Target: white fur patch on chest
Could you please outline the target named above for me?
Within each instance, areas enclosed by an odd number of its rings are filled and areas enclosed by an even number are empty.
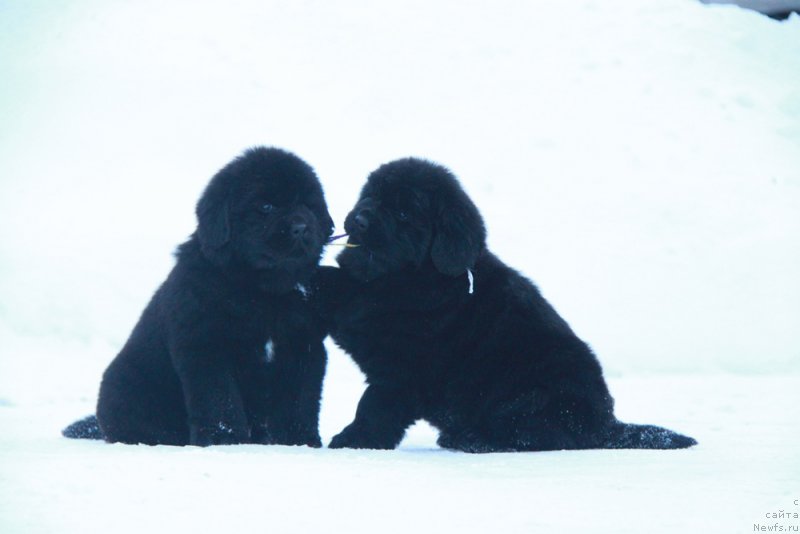
[[[469,284],[468,294],[473,294],[474,292],[474,277],[472,271],[468,269],[467,273]]]
[[[306,300],[308,299],[309,292],[307,288],[303,285],[299,283],[295,285],[295,289],[301,294],[303,299]]]
[[[266,343],[264,347],[265,353],[265,358],[267,363],[271,363],[274,359],[275,355],[275,351],[274,344],[273,340],[269,339]]]

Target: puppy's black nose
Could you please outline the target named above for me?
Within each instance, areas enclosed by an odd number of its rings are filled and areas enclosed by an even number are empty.
[[[363,231],[367,230],[369,226],[368,218],[361,212],[354,217],[354,221],[357,226]]]
[[[308,228],[306,223],[302,222],[294,222],[291,226],[291,235],[296,238],[302,237],[308,234],[309,232]]]

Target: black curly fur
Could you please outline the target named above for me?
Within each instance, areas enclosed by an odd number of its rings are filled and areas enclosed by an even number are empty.
[[[620,423],[613,414],[613,404],[597,358],[532,284],[486,249],[484,223],[477,209],[447,168],[415,158],[388,163],[371,174],[345,224],[352,245],[337,257],[342,269],[322,268],[316,281],[323,313],[330,322],[333,339],[350,354],[366,376],[369,385],[359,403],[354,421],[331,441],[330,447],[391,449],[399,444],[407,427],[422,418],[440,430],[440,446],[470,452],[521,451],[600,448],[684,448],[697,443],[692,438],[658,427]]]
[[[179,248],[175,267],[149,303],[122,350],[103,374],[96,414],[98,426],[89,417],[63,430],[66,437],[103,438],[111,442],[183,445],[262,443],[321,445],[318,429],[318,414],[326,357],[322,341],[326,334],[320,321],[312,312],[306,289],[298,284],[307,284],[317,267],[324,243],[333,231],[320,183],[311,167],[294,155],[279,149],[259,147],[247,151],[216,174],[197,203],[198,230]]]

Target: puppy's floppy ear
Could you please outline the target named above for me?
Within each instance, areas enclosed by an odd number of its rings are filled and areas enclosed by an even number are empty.
[[[434,225],[435,233],[431,248],[431,258],[436,269],[445,274],[455,276],[462,274],[473,267],[481,251],[485,246],[486,232],[483,220],[477,208],[463,190],[456,186],[455,190],[448,191],[440,200]]]
[[[197,234],[203,254],[216,263],[224,263],[227,259],[227,253],[225,245],[230,241],[230,224],[229,203],[221,188],[214,188],[210,186],[205,192],[197,204],[196,211],[198,222]]]

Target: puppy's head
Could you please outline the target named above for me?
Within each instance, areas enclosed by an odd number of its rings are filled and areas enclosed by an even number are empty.
[[[250,149],[227,165],[214,176],[197,204],[196,212],[198,220],[197,237],[204,255],[215,264],[258,271],[298,272],[314,266],[318,263],[322,249],[333,228],[320,183],[312,168],[297,156],[276,148],[257,147]]]
[[[337,258],[339,265],[357,279],[369,281],[385,274],[402,270],[410,266],[420,268],[429,264],[442,273],[453,276],[461,275],[473,266],[480,252],[485,246],[486,233],[483,221],[476,207],[460,186],[457,180],[446,168],[424,160],[407,158],[383,165],[369,176],[356,205],[346,218],[345,229],[349,236],[349,242],[359,246],[345,249]]]

